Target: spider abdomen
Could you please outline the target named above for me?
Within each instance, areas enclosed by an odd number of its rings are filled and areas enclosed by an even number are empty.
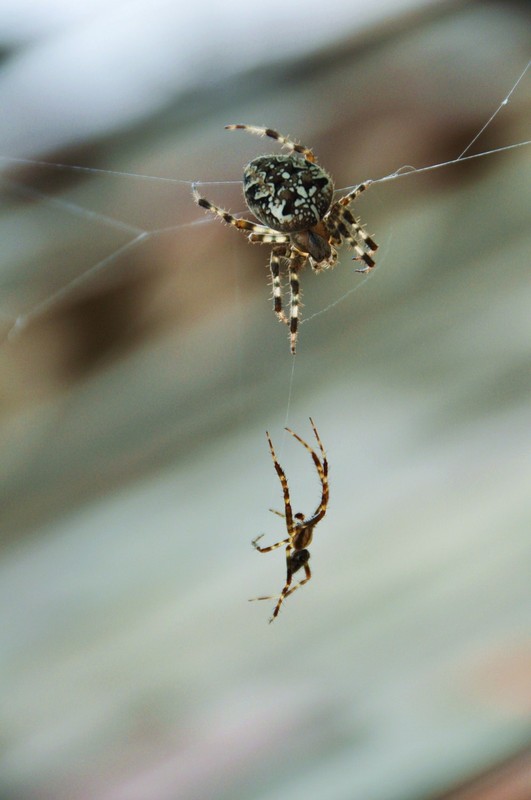
[[[306,549],[301,550],[297,550],[292,552],[289,558],[290,564],[291,573],[293,574],[303,567],[308,562],[310,558],[310,552]]]
[[[258,157],[249,163],[245,169],[243,182],[245,198],[250,209],[261,223],[277,231],[292,232],[307,230],[320,222],[331,205],[334,188],[332,179],[320,166],[304,158],[292,154]]]

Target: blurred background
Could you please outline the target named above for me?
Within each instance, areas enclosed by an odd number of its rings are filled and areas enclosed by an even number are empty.
[[[275,143],[222,128],[233,121],[273,127],[311,146],[340,189],[385,176],[404,165],[427,166],[458,158],[506,96],[530,58],[529,9],[525,2],[306,1],[303,8],[277,2],[204,2],[193,8],[163,1],[22,0],[0,7],[1,325],[1,600],[0,796],[6,800],[318,800],[525,800],[531,798],[530,480],[529,413],[530,368],[529,199],[530,150],[524,147],[373,185],[355,208],[379,245],[377,270],[364,279],[345,251],[333,273],[302,275],[303,323],[294,367],[285,330],[273,316],[267,267],[269,251],[205,214],[191,201],[191,180],[214,202],[246,215],[240,182],[244,165],[259,154],[278,151]],[[277,621],[267,625],[275,601],[248,603],[247,598],[280,592],[286,575],[283,550],[259,556],[249,542],[261,532],[267,545],[284,537],[283,522],[267,510],[283,504],[264,433],[269,430],[289,480],[295,511],[312,512],[320,489],[310,457],[283,429],[285,424],[311,440],[310,414],[318,426],[330,463],[331,504],[312,544],[313,581],[287,600]],[[529,72],[468,155],[528,140],[531,81]]]

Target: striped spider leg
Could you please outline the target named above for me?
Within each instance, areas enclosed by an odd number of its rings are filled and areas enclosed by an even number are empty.
[[[364,262],[364,266],[356,271],[362,273],[368,272],[376,265],[372,257],[379,247],[368,234],[360,223],[352,214],[349,207],[370,185],[372,181],[368,180],[357,186],[353,191],[337,200],[330,209],[326,217],[326,225],[330,233],[330,241],[340,247],[343,238],[358,254],[353,260]]]
[[[318,165],[313,151],[270,128],[239,124],[225,126],[229,130],[244,130],[252,134],[272,138],[289,151],[287,154],[261,156],[252,160],[244,169],[243,182],[244,195],[248,207],[259,223],[237,218],[199,195],[194,185],[194,198],[197,204],[223,219],[225,223],[248,233],[249,242],[272,244],[270,263],[274,308],[278,319],[289,326],[291,352],[295,355],[298,335],[300,302],[299,274],[307,262],[316,273],[334,267],[338,257],[338,249],[344,242],[356,251],[354,259],[364,263],[358,272],[369,272],[375,265],[373,256],[378,246],[348,208],[372,182],[366,181],[333,203],[334,184],[330,175]],[[284,267],[287,272],[290,289],[290,304],[289,317],[283,310],[281,272]]]
[[[270,228],[245,219],[235,217],[227,211],[215,205],[206,199],[200,196],[194,184],[193,187],[193,194],[195,202],[199,205],[222,219],[227,224],[247,233],[249,240],[253,243],[273,244],[270,259],[270,268],[273,294],[274,310],[279,320],[286,324],[290,324],[282,308],[282,292],[280,272],[281,258],[288,258],[289,248],[289,237]],[[293,270],[293,281],[290,270],[290,282],[292,286],[292,294],[294,285],[299,289],[295,270]],[[295,301],[298,306],[298,294]]]
[[[262,596],[252,600],[263,600],[278,599],[270,621],[271,622],[276,618],[285,599],[311,579],[311,571],[308,563],[310,556],[308,548],[312,541],[314,529],[326,514],[329,500],[328,463],[325,451],[313,420],[309,418],[320,451],[319,456],[312,447],[289,427],[285,429],[311,454],[321,485],[321,497],[317,508],[308,519],[303,513],[293,513],[288,483],[285,473],[277,458],[269,433],[266,434],[273,462],[282,487],[284,502],[284,513],[270,509],[274,513],[284,518],[288,535],[286,539],[266,547],[262,547],[257,544],[264,534],[255,538],[252,542],[253,547],[261,553],[267,553],[284,546],[286,553],[286,581],[280,596]],[[293,574],[304,568],[305,577],[292,586]]]

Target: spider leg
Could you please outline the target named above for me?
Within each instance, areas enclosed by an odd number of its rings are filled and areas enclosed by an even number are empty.
[[[343,208],[343,215],[349,225],[353,227],[356,233],[366,245],[371,252],[375,252],[378,248],[378,244],[371,238],[346,206]]]
[[[372,180],[368,180],[358,185],[353,191],[342,197],[338,202],[345,207],[349,205],[353,202],[374,182]]]
[[[290,318],[289,322],[290,332],[290,345],[291,353],[295,356],[297,343],[300,301],[300,286],[298,272],[305,263],[307,256],[300,254],[294,250],[289,262],[289,278],[291,295],[290,300]]]
[[[349,210],[336,204],[329,213],[329,217],[326,222],[333,243],[339,245],[343,239],[356,251],[357,255],[354,260],[364,261],[365,267],[356,271],[365,272],[375,267],[375,263],[371,256],[374,251],[378,247],[368,235],[363,228],[357,219],[355,219]]]
[[[275,232],[271,229],[263,228],[269,233],[253,233],[249,234],[249,240],[253,243],[258,243],[279,245],[288,243],[290,239],[289,235]]]
[[[258,551],[262,553],[266,553],[274,550],[284,545],[289,545],[291,540],[288,538],[282,541],[276,543],[270,546],[265,547],[261,547],[256,544],[263,536],[265,534],[261,534],[252,541],[252,546]]]
[[[243,231],[248,231],[257,236],[267,236],[276,235],[274,231],[266,226],[261,225],[245,219],[235,217],[225,210],[213,204],[205,198],[201,197],[194,185],[193,190],[194,201],[201,207],[220,217],[225,223]]]
[[[288,592],[284,596],[284,600],[299,588],[305,584],[312,578],[311,571],[309,564],[304,565],[305,574],[305,578],[300,581],[295,585],[290,588]]]
[[[325,515],[329,500],[328,467],[328,463],[325,451],[317,430],[311,417],[310,422],[321,452],[322,462],[312,448],[297,434],[289,428],[285,428],[291,435],[305,447],[312,457],[320,479],[322,490],[320,503],[312,516],[305,521],[307,525],[312,527],[318,523]]]
[[[343,238],[356,250],[357,255],[354,259],[363,261],[366,266],[356,271],[365,273],[374,267],[375,263],[371,256],[378,248],[377,244],[367,233],[359,221],[353,215],[348,207],[371,185],[372,181],[368,180],[358,186],[354,190],[338,200],[331,208],[327,222],[330,228],[333,241],[338,242]]]
[[[270,258],[270,269],[271,273],[274,307],[274,311],[281,323],[289,324],[282,307],[282,291],[280,273],[281,259],[286,257],[286,247],[281,245],[273,247]]]
[[[261,136],[267,136],[280,142],[282,146],[287,148],[292,152],[300,153],[304,158],[313,163],[316,159],[312,150],[299,143],[294,142],[288,137],[284,136],[273,129],[243,124],[232,124],[224,126],[226,130],[245,130],[253,134]]]
[[[286,542],[281,542],[269,548],[262,549],[257,547],[256,542],[261,537],[257,537],[253,542],[253,546],[261,552],[266,552],[271,549],[273,549],[285,543],[286,545],[286,553],[287,575],[286,584],[283,591],[288,588],[291,582],[292,574],[290,556],[293,549],[289,538]],[[262,596],[248,599],[250,602],[254,601],[276,599],[278,600],[277,608],[279,608],[281,603],[280,599],[278,595],[272,596]],[[278,610],[274,616],[278,615]],[[272,621],[273,617],[269,620]]]
[[[286,582],[281,594],[278,598],[277,604],[269,621],[271,623],[278,615],[281,607],[285,599],[295,591],[311,579],[311,571],[308,563],[304,564],[305,578],[298,582],[295,586],[291,586],[291,583],[293,574],[290,567],[288,558],[288,566]]]
[[[270,596],[262,596],[251,598],[248,599],[249,602],[278,599],[278,595],[272,595]]]
[[[270,508],[269,511],[273,513],[282,518],[285,518],[285,514],[277,510],[273,509]]]
[[[288,535],[291,535],[293,531],[293,516],[287,479],[283,470],[277,459],[276,455],[269,433],[266,431],[266,436],[268,441],[275,469],[279,478],[283,491],[285,510],[285,516]]]
[[[322,467],[327,475],[327,463],[326,454],[313,419],[310,417],[310,423],[319,447],[323,461],[321,462],[315,452],[302,437],[286,426],[285,430],[287,431],[304,446],[311,455],[317,468]]]

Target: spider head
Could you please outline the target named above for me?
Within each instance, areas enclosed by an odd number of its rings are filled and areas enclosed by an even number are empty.
[[[289,561],[292,575],[300,569],[308,562],[310,558],[310,552],[306,549],[292,551]]]
[[[322,236],[314,230],[310,229],[291,234],[291,241],[300,252],[311,257],[317,264],[324,262],[330,262],[332,255],[332,249],[328,241]]]

